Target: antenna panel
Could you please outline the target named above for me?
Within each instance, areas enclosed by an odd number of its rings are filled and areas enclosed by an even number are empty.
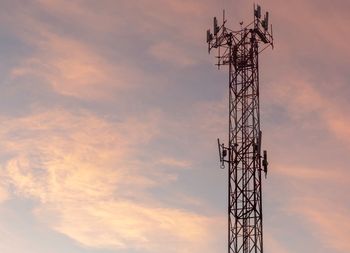
[[[209,43],[212,39],[212,35],[210,31],[210,29],[208,29],[207,32],[207,43]]]
[[[261,6],[259,5],[257,5],[257,9],[255,11],[255,15],[259,20],[261,17]]]
[[[213,24],[214,28],[214,35],[216,36],[218,33],[220,29],[218,25],[217,19],[215,16],[214,18]]]

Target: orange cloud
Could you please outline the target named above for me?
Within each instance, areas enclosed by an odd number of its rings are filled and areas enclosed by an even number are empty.
[[[216,238],[212,233],[223,222],[215,217],[208,217],[188,210],[169,207],[153,198],[148,190],[173,181],[173,175],[152,167],[158,161],[154,160],[147,161],[138,159],[138,155],[144,152],[137,147],[145,145],[159,133],[158,125],[159,113],[151,113],[139,118],[131,118],[121,122],[109,122],[86,112],[70,113],[60,109],[51,111],[41,111],[30,116],[14,119],[9,118],[3,119],[4,124],[0,127],[0,135],[3,141],[0,147],[11,158],[2,166],[7,185],[14,189],[13,194],[33,199],[39,203],[35,209],[36,216],[54,230],[64,234],[88,247],[118,249],[136,248],[151,252],[162,252],[166,249],[170,252],[189,252],[195,250],[205,252],[209,252]],[[177,244],[179,248],[167,249],[169,243]]]
[[[196,251],[204,245],[196,246],[204,237],[208,242],[213,240],[208,232],[211,226],[217,226],[213,220],[187,211],[168,208],[159,208],[145,204],[127,201],[117,201],[95,201],[97,202],[81,205],[65,205],[60,211],[60,222],[56,223],[51,221],[48,221],[54,229],[69,236],[82,244],[86,246],[98,248],[125,249],[132,248],[140,249],[152,252],[159,252],[163,251],[170,245],[177,245],[177,249],[168,249],[169,252],[187,252],[189,248]],[[37,212],[38,216],[45,214],[46,210],[43,211],[39,209]]]

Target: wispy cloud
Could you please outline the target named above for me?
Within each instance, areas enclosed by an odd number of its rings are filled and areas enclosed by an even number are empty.
[[[204,239],[211,244],[211,229],[220,220],[187,210],[168,207],[151,196],[148,190],[173,180],[172,175],[152,167],[155,161],[143,161],[138,158],[141,151],[138,147],[146,145],[159,131],[156,126],[157,114],[146,115],[141,119],[129,119],[121,123],[112,123],[96,117],[86,112],[70,113],[59,109],[54,111],[42,111],[30,116],[16,119],[6,119],[6,123],[1,127],[2,149],[11,157],[3,166],[7,184],[14,189],[13,194],[40,201],[34,213],[51,228],[68,236],[86,246],[100,248],[126,249],[131,248],[146,250],[152,252],[162,252],[170,242],[181,245],[182,250],[174,249],[169,252],[188,252],[198,248],[197,243]],[[176,160],[167,160],[180,166]]]
[[[318,180],[327,181],[328,183],[347,184],[349,183],[348,173],[344,172],[344,169],[340,168],[334,168],[330,169],[326,167],[318,166],[317,168],[307,167],[301,167],[286,165],[278,164],[274,164],[274,168],[273,173],[278,173],[280,177],[287,177],[288,179],[299,180],[299,182],[312,181]]]
[[[272,253],[291,253],[291,251],[274,237],[276,235],[272,234],[265,233],[264,236],[264,240],[265,250],[266,250]]]
[[[82,99],[109,99],[114,92],[123,89],[135,87],[137,80],[124,65],[114,66],[110,64],[87,45],[77,40],[67,37],[63,37],[48,31],[41,31],[41,39],[31,41],[36,50],[29,58],[23,59],[19,66],[15,67],[12,72],[13,78],[28,78],[32,77],[41,79],[45,83],[52,87],[55,92],[67,96],[71,96]]]
[[[186,160],[181,160],[169,157],[164,157],[166,158],[161,158],[158,162],[159,164],[167,166],[182,168],[189,168],[191,166],[191,162]]]
[[[195,63],[194,59],[192,58],[182,49],[173,44],[169,42],[161,42],[151,46],[149,50],[150,54],[155,57],[155,58],[161,62],[165,62],[180,66],[181,67],[186,67],[192,65],[196,64]]]
[[[350,220],[347,213],[348,213],[347,209],[343,206],[339,206],[338,203],[334,203],[332,200],[320,198],[302,198],[297,200],[289,207],[290,211],[295,213],[302,217],[306,222],[310,232],[317,237],[319,242],[329,248],[341,252],[349,252],[350,246],[347,240],[350,235]]]
[[[270,95],[274,102],[287,109],[288,115],[293,121],[305,126],[313,124],[313,127],[324,127],[335,137],[342,141],[344,141],[349,144],[350,142],[350,134],[349,129],[350,123],[346,117],[343,116],[348,113],[348,109],[341,104],[337,104],[337,97],[331,97],[316,88],[317,84],[306,79],[308,77],[297,77],[293,75],[290,75],[287,81],[283,85],[275,83],[273,84],[273,88]],[[313,115],[314,118],[319,118],[319,124],[315,125],[308,116]]]

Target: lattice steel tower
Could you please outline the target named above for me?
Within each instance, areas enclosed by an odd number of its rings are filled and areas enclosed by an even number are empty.
[[[254,21],[245,27],[241,21],[241,28],[237,32],[226,27],[225,12],[223,16],[223,22],[220,27],[215,17],[213,34],[209,29],[207,33],[208,50],[217,49],[218,68],[223,65],[228,66],[229,72],[229,141],[227,146],[218,142],[221,167],[228,165],[228,253],[263,253],[262,196],[262,172],[267,173],[267,154],[265,150],[261,155],[261,145],[262,133],[260,129],[259,94],[259,70],[258,59],[259,53],[270,46],[273,48],[272,26],[269,28],[269,15],[267,11],[262,19],[261,14],[261,8],[258,4],[254,9]]]

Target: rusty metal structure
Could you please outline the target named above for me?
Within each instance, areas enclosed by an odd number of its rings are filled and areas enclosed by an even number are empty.
[[[226,21],[224,12],[222,24],[218,25],[218,20],[214,16],[213,32],[207,30],[207,40],[209,53],[215,48],[217,52],[217,67],[226,66],[229,72],[229,136],[228,145],[226,146],[218,140],[219,153],[221,168],[228,167],[228,253],[263,253],[263,224],[262,201],[262,174],[267,174],[267,152],[261,150],[262,133],[260,129],[259,79],[259,54],[268,47],[273,47],[273,37],[272,28],[269,24],[269,15],[267,11],[262,18],[261,8],[258,4],[254,9],[254,21],[244,27],[241,21],[239,30],[235,31],[226,27]]]

